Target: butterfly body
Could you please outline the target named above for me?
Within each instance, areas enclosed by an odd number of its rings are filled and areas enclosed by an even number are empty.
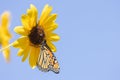
[[[38,69],[44,72],[52,71],[56,73],[57,75],[59,72],[59,68],[60,70],[58,62],[56,58],[51,50],[46,43],[46,41],[43,41],[41,46],[40,47],[41,51],[38,59],[37,65]]]

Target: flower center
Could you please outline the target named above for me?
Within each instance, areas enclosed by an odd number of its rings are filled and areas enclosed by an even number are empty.
[[[45,36],[44,32],[42,28],[38,26],[34,27],[33,26],[32,31],[31,29],[29,36],[28,34],[30,42],[34,45],[38,45],[39,46],[42,42],[43,41]]]

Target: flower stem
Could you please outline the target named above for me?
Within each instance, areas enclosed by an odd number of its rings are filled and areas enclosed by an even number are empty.
[[[3,50],[7,49],[13,45],[13,43],[12,43],[7,46],[1,49],[0,48],[0,52],[5,51]]]

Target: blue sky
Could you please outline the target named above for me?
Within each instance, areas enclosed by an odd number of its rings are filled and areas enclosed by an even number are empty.
[[[0,14],[5,11],[7,10],[11,12],[12,17],[11,21],[10,30],[13,35],[13,37],[10,42],[12,42],[18,38],[19,36],[13,30],[15,26],[20,25],[21,25],[20,19],[22,14],[26,13],[26,11],[30,6],[30,4],[34,4],[37,8],[40,16],[40,14],[45,4],[49,4],[49,5],[53,6],[53,13],[58,13],[57,24],[58,22],[59,26],[58,29],[54,31],[59,34],[61,36],[61,40],[60,41],[55,43],[56,47],[57,47],[57,51],[55,54],[59,62],[61,68],[60,73],[61,74],[55,74],[52,72],[45,73],[40,71],[36,68],[33,71],[30,67],[27,60],[23,64],[21,61],[21,57],[17,57],[17,52],[18,50],[12,47],[11,48],[11,63],[7,64],[4,60],[3,56],[1,54],[0,57],[0,80],[120,80],[120,1],[118,0],[18,0],[20,1],[13,0],[7,1],[9,0],[2,0],[0,5]]]

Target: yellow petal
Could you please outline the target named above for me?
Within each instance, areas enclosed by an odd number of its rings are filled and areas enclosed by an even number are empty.
[[[1,37],[1,42],[9,41],[11,39],[11,34],[8,32],[8,33],[5,31],[3,30],[3,31],[1,31],[0,35],[1,34],[0,37]],[[4,32],[3,31],[4,31]]]
[[[40,48],[36,48],[34,53],[31,54],[34,54],[33,62],[32,65],[33,63],[33,68],[35,68],[36,64],[37,63],[40,52]]]
[[[24,15],[24,13],[21,17],[21,21],[23,26],[26,30],[30,31],[31,29],[30,19],[28,15]]]
[[[22,62],[24,62],[26,60],[31,49],[29,45],[27,46],[26,47],[23,52],[24,56],[23,54]]]
[[[41,21],[43,21],[43,18],[46,16],[44,16],[47,9],[49,5],[47,5],[49,4],[45,5],[42,11],[40,18],[39,25],[41,25]]]
[[[5,49],[7,50],[3,51],[4,58],[5,58],[8,63],[10,60],[10,49]]]
[[[7,28],[9,26],[10,18],[10,13],[8,12],[4,12],[1,17],[2,18],[1,22],[2,20],[1,26],[5,28]]]
[[[6,27],[1,27],[0,30],[1,28],[0,33],[1,31],[0,35],[1,34],[0,36],[6,40],[8,40],[12,37],[11,33],[10,33],[8,28]]]
[[[55,45],[50,42],[51,41],[47,41],[47,43],[50,48],[53,52],[56,52],[57,49],[56,49]]]
[[[48,23],[43,26],[40,26],[45,30],[46,30],[50,28],[50,26],[51,26],[56,22],[50,22]]]
[[[3,52],[4,57],[8,63],[10,60],[10,49],[8,48],[9,49],[5,49]]]
[[[3,31],[4,40],[10,40],[12,36],[8,30],[3,30],[4,32]]]
[[[39,23],[38,22],[39,26],[42,26],[44,23],[46,19],[47,21],[47,19],[50,14],[52,10],[52,7],[48,5],[45,5],[45,6],[42,12]]]
[[[16,48],[20,48],[19,45],[18,41],[16,41],[18,40],[14,41],[12,46]]]
[[[0,34],[0,45],[2,41],[1,36]]]
[[[19,34],[25,36],[27,36],[29,34],[27,30],[25,30],[25,28],[21,26],[18,26],[14,28],[14,31]]]
[[[23,54],[24,49],[20,49],[18,52],[17,56],[22,56]]]
[[[57,34],[53,33],[52,33],[48,35],[48,40],[52,41],[56,41],[60,40],[60,38]]]
[[[13,45],[12,46],[16,48],[20,48],[25,49],[26,45],[29,45],[29,41],[28,37],[22,37],[20,38],[14,42],[13,41]]]
[[[35,57],[36,49],[35,47],[31,47],[31,50],[29,58],[29,62],[30,66],[34,69],[36,65],[35,61]]]
[[[30,18],[30,23],[28,24],[31,24],[31,27],[35,27],[36,26],[38,13],[36,7],[35,6],[31,4],[30,7],[31,8],[27,10],[27,14]]]
[[[58,24],[54,23],[49,26],[47,26],[46,31],[54,31],[58,26]]]
[[[4,58],[5,58],[8,63],[10,60],[10,51],[9,47],[4,50],[3,51]],[[8,46],[9,45],[8,41],[4,41],[4,43],[2,40],[1,46],[4,48]]]
[[[55,21],[57,17],[57,14],[51,14],[46,21],[46,22],[43,23],[45,24]]]
[[[11,36],[11,35],[8,28],[9,28],[10,17],[10,13],[8,12],[4,12],[1,17],[2,18],[1,21],[1,29],[0,27],[1,31],[0,30],[1,34],[0,32],[1,35],[0,35],[3,39],[4,37],[4,40],[10,40]]]

